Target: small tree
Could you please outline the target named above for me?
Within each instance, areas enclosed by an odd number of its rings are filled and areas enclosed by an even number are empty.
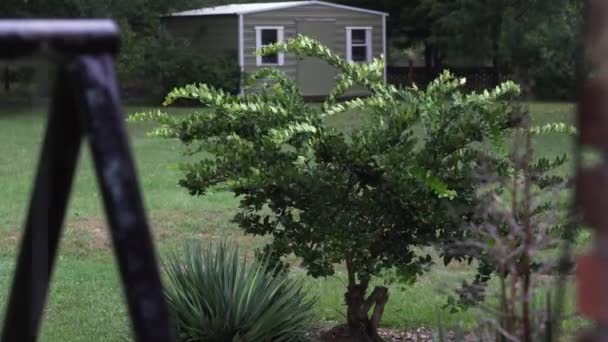
[[[208,152],[200,161],[183,165],[184,177],[180,182],[193,195],[203,195],[213,185],[224,183],[240,198],[240,209],[234,219],[247,234],[272,236],[272,241],[260,252],[278,262],[284,262],[284,257],[293,254],[302,260],[302,264],[313,277],[333,275],[339,264],[345,265],[348,280],[345,298],[347,309],[347,334],[355,341],[381,341],[377,331],[388,296],[388,289],[379,285],[368,294],[370,279],[387,270],[394,270],[401,280],[412,281],[432,263],[430,255],[419,255],[413,247],[430,245],[440,239],[458,238],[473,217],[471,213],[455,216],[449,214],[449,207],[474,208],[477,186],[472,177],[483,149],[482,141],[498,139],[511,124],[511,98],[518,94],[518,88],[511,82],[480,94],[463,94],[460,90],[466,81],[445,73],[426,88],[399,89],[383,82],[383,62],[378,59],[368,64],[348,63],[314,40],[299,35],[292,40],[266,48],[259,53],[283,52],[320,58],[338,70],[336,87],[327,101],[320,106],[305,103],[294,82],[275,69],[262,69],[250,78],[251,89],[241,98],[201,84],[176,89],[168,95],[165,105],[182,98],[198,100],[210,108],[184,118],[174,118],[162,112],[139,114],[132,119],[152,119],[162,124],[153,134],[168,137],[177,137],[190,147],[189,153]],[[324,118],[346,111],[356,111],[367,120],[365,126],[350,133],[342,132],[327,125]],[[361,85],[369,89],[369,97],[338,103],[336,99],[354,85]]]
[[[538,278],[542,275],[556,275],[563,267],[557,257],[548,252],[555,249],[563,239],[570,240],[575,236],[574,220],[569,215],[570,207],[561,194],[571,186],[571,180],[558,171],[568,160],[567,153],[552,158],[535,156],[532,141],[532,136],[549,133],[575,133],[575,128],[559,122],[538,126],[531,126],[528,112],[523,110],[522,123],[513,136],[513,145],[505,168],[481,167],[477,174],[484,186],[479,192],[480,202],[477,209],[482,220],[473,225],[467,240],[455,243],[446,255],[472,257],[479,261],[477,274],[472,282],[464,282],[462,288],[457,291],[460,299],[449,297],[448,306],[454,310],[465,309],[469,306],[488,307],[483,301],[487,296],[489,281],[494,274],[499,284],[496,295],[498,306],[488,320],[483,321],[490,326],[489,339],[499,341],[515,340],[519,341],[550,340],[556,326],[556,320],[561,318],[551,307],[550,300],[541,308],[534,308],[535,299],[542,295],[549,297]]]

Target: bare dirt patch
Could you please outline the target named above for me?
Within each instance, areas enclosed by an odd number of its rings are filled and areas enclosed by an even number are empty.
[[[2,232],[2,237],[0,238],[0,242],[2,245],[7,244],[15,244],[19,242],[20,241],[20,237],[22,234],[20,230],[7,230]]]
[[[260,239],[244,235],[234,224],[229,222],[233,215],[232,210],[206,210],[198,212],[167,211],[155,211],[148,214],[148,222],[156,243],[161,243],[169,241],[177,242],[189,239],[196,239],[202,241],[215,241],[228,240],[233,241],[246,249],[260,245]],[[79,255],[94,251],[111,251],[111,238],[109,228],[104,216],[95,216],[93,217],[81,217],[73,219],[67,221],[63,242],[70,251],[76,251]]]
[[[81,250],[87,251],[92,250],[96,250],[96,251],[109,249],[111,247],[110,232],[105,219],[98,217],[87,217],[68,221],[66,225],[65,235],[64,236],[67,242],[70,247],[75,247]]]

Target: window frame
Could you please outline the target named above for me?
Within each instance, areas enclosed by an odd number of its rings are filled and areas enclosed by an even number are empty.
[[[372,37],[373,27],[369,26],[346,26],[346,57],[347,61],[352,62],[371,62],[373,54],[373,48]],[[366,47],[366,61],[353,61],[352,56],[352,47]],[[353,44],[352,39],[352,30],[365,30],[365,44]]]
[[[284,41],[284,26],[255,26],[256,36],[256,51],[261,48],[268,45],[262,45],[262,30],[277,30],[277,43],[280,43]],[[263,62],[262,56],[258,55],[256,57],[256,66],[280,66],[284,65],[284,53],[280,52],[282,53],[278,53],[277,63],[267,63]]]

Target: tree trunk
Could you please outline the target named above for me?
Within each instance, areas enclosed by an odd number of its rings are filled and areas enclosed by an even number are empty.
[[[11,89],[10,80],[10,71],[8,66],[6,66],[4,72],[4,84],[5,92],[8,93],[9,93]]]
[[[365,298],[369,285],[368,278],[362,279],[357,283],[354,270],[349,258],[346,262],[348,278],[348,286],[345,295],[345,302],[347,306],[347,325],[336,327],[325,333],[322,339],[323,341],[342,342],[384,342],[378,333],[379,324],[383,314],[385,305],[388,300],[388,288],[381,286],[376,286],[369,296]],[[372,311],[371,316],[368,314]]]
[[[427,43],[425,43],[424,52],[425,63],[426,79],[427,82],[430,82],[434,76],[433,73],[433,64],[432,51],[432,47]]]
[[[532,340],[532,319],[530,316],[530,304],[531,268],[531,251],[533,247],[533,235],[531,219],[532,215],[531,202],[531,168],[532,158],[531,135],[528,131],[525,136],[525,153],[523,163],[523,172],[525,176],[523,190],[523,227],[525,236],[524,241],[524,254],[522,259],[523,285],[523,291],[522,316],[523,322],[523,342],[529,342]]]
[[[433,49],[433,55],[432,53],[433,63],[434,73],[434,77],[437,77],[443,70],[443,60],[444,58],[441,53],[439,49]]]
[[[500,82],[500,67],[497,55],[492,58],[492,87],[497,86]]]
[[[414,63],[412,59],[410,58],[408,62],[408,85],[412,85],[414,82],[414,74],[413,76]]]
[[[492,51],[492,71],[493,85],[491,86],[497,86],[500,82],[501,65],[500,54],[500,40],[502,33],[502,12],[498,11],[493,21],[493,26],[491,31]],[[499,5],[499,8],[502,8],[502,5]]]
[[[442,72],[443,64],[445,57],[441,52],[441,50],[432,45],[425,44],[424,54],[425,60],[425,67],[426,73],[427,83],[433,80]]]
[[[385,304],[388,300],[388,288],[379,286],[375,287],[369,297],[365,298],[369,286],[367,279],[363,279],[357,285],[352,269],[348,267],[350,272],[348,289],[345,295],[345,302],[347,306],[347,326],[353,342],[382,342],[383,340],[378,333],[379,324],[383,314]],[[373,307],[373,311],[370,318],[369,313]]]
[[[347,307],[347,322],[346,329],[342,329],[341,337],[335,336],[337,341],[362,342],[384,342],[378,333],[379,324],[383,314],[385,305],[388,300],[388,288],[380,286],[375,287],[371,294],[365,299],[367,284],[363,282],[354,286],[350,286],[345,294],[345,300]],[[370,317],[368,312],[373,309]]]

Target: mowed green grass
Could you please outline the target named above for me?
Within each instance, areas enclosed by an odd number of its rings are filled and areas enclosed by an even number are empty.
[[[41,341],[122,341],[129,336],[129,323],[121,291],[117,270],[111,250],[99,195],[88,151],[84,148],[69,208],[69,213],[43,324]],[[160,256],[175,248],[179,248],[185,240],[194,239],[206,241],[228,238],[235,241],[248,251],[263,244],[263,240],[246,237],[230,222],[238,203],[231,193],[220,191],[198,198],[192,197],[176,184],[181,175],[175,166],[182,160],[180,143],[175,141],[150,138],[144,133],[153,126],[144,122],[128,126],[145,202],[157,247]],[[35,171],[45,122],[44,109],[14,109],[3,109],[0,113],[0,309],[7,299],[23,218],[25,214]],[[437,266],[419,280],[415,285],[407,287],[391,285],[391,296],[383,322],[386,326],[408,328],[436,326],[440,317],[444,326],[474,327],[480,318],[480,312],[471,311],[451,315],[441,307],[446,303],[446,293],[472,274],[470,266],[454,264],[447,267]],[[345,310],[343,303],[344,275],[339,272],[336,276],[325,279],[306,279],[311,292],[320,296],[316,308],[319,319],[328,324],[343,320]],[[535,125],[556,121],[572,122],[574,106],[567,104],[548,104],[534,103],[530,105]],[[535,140],[536,151],[541,155],[549,156],[571,151],[572,143],[569,138],[559,135],[547,135]],[[330,119],[330,124],[344,130],[356,129],[362,122],[361,114],[347,113]],[[568,331],[573,331],[582,323],[577,319],[570,319],[565,325]],[[569,289],[566,305],[568,312],[573,312],[573,296]],[[143,108],[127,108],[128,113],[138,111]],[[189,109],[175,109],[176,115]],[[304,276],[304,272],[295,272],[294,276]]]

